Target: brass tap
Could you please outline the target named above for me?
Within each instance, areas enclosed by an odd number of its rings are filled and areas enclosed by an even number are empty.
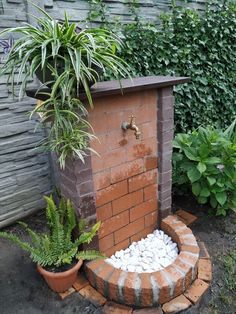
[[[129,129],[135,131],[134,133],[137,140],[140,139],[141,133],[138,127],[136,126],[135,121],[135,117],[132,115],[130,119],[130,123],[126,122],[123,122],[122,124],[122,128],[123,130],[127,130]]]

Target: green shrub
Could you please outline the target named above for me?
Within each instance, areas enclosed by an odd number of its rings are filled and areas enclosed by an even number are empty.
[[[215,129],[211,127],[203,128],[202,127],[186,134],[177,134],[174,141],[173,168],[173,184],[179,188],[184,187],[190,187],[192,192],[195,196],[200,204],[204,204],[210,202],[211,207],[215,209],[217,215],[226,215],[228,209],[234,209],[236,212],[236,118],[233,123],[224,131]]]
[[[236,1],[216,1],[214,6],[209,5],[204,13],[191,9],[173,6],[171,12],[160,15],[160,23],[156,25],[144,24],[139,21],[123,26],[122,32],[124,37],[125,47],[120,54],[132,68],[134,76],[158,75],[167,75],[188,76],[192,78],[192,83],[176,87],[175,93],[176,98],[175,115],[176,132],[191,130],[201,125],[205,126],[210,125],[223,128],[230,124],[230,120],[236,113],[236,91],[235,87],[236,75]]]

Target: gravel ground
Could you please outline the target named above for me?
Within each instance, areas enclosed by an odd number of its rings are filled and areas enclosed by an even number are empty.
[[[99,314],[103,311],[80,296],[79,293],[75,293],[61,301],[58,295],[50,290],[35,269],[35,265],[31,261],[26,253],[14,245],[0,238],[0,314],[49,314],[94,313]],[[198,239],[205,242],[213,261],[213,281],[210,292],[205,296],[203,304],[185,312],[185,314],[236,314],[236,291],[229,288],[227,270],[223,265],[222,259],[232,250],[236,250],[236,214],[232,214],[225,218],[212,217],[207,214],[206,208],[200,207],[190,200],[182,197],[174,200],[174,210],[181,208],[190,211],[199,217],[198,221],[192,226],[193,232]],[[45,220],[42,213],[37,214],[24,220],[35,230],[40,231],[45,230]],[[25,236],[24,235],[18,225],[14,225],[6,229]],[[236,271],[230,275],[231,279],[235,277],[236,283]]]

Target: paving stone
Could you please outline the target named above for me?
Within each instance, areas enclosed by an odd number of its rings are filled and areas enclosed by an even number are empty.
[[[84,276],[82,272],[79,272],[78,275],[76,282],[73,285],[73,286],[76,291],[80,291],[80,290],[88,285],[89,285],[89,283],[85,276]]]
[[[162,306],[162,308],[165,314],[173,314],[178,313],[181,311],[188,309],[192,304],[184,295],[181,295],[166,303]]]
[[[106,298],[104,297],[92,287],[89,285],[85,286],[87,287],[82,288],[79,292],[82,296],[86,298],[92,303],[96,306],[103,306],[105,304],[106,300]]]
[[[209,259],[211,258],[208,252],[204,242],[198,242],[198,245],[200,249],[199,258],[204,259]]]
[[[201,298],[205,293],[208,289],[209,288],[209,284],[200,279],[196,279],[191,286],[184,294],[189,300],[195,304],[199,302]]]
[[[195,222],[198,218],[196,216],[189,213],[181,209],[179,210],[174,214],[177,215],[180,220],[182,221],[188,226]]]
[[[70,295],[76,291],[73,287],[70,287],[67,291],[60,293],[59,294],[62,300],[66,298],[66,297]]]
[[[132,308],[113,302],[107,301],[103,308],[103,313],[106,314],[131,314],[132,312]]]
[[[212,279],[212,267],[211,260],[204,259],[200,259],[198,263],[198,278],[203,280],[206,281],[211,281]]]
[[[161,308],[162,307],[157,307],[159,308],[148,308],[138,309],[133,311],[133,314],[163,314],[163,312]]]

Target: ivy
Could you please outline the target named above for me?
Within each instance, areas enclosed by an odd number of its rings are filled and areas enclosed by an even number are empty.
[[[226,0],[210,2],[206,5],[206,11],[200,13],[196,10],[177,6],[173,0],[170,12],[160,14],[158,24],[144,23],[140,21],[139,14],[138,1],[127,1],[128,7],[134,22],[126,25],[119,24],[119,32],[116,24],[116,34],[121,32],[125,45],[119,55],[127,61],[132,69],[132,76],[163,75],[190,76],[192,81],[188,84],[177,86],[175,90],[176,101],[175,112],[175,121],[176,131],[180,132],[208,125],[224,128],[229,125],[236,113],[236,31],[236,5],[235,1]],[[104,2],[101,0],[93,0],[97,2]],[[106,18],[109,19],[109,13]]]

